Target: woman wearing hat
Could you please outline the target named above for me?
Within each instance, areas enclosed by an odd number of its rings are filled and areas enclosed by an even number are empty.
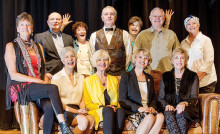
[[[189,57],[188,64],[188,68],[193,71],[196,72],[199,78],[199,93],[212,93],[215,91],[215,87],[217,80],[216,72],[214,64],[214,51],[212,43],[209,37],[206,36],[202,34],[199,30],[200,25],[199,20],[199,18],[191,15],[185,19],[184,22],[185,27],[189,34],[181,43],[182,48],[186,49],[188,51]]]

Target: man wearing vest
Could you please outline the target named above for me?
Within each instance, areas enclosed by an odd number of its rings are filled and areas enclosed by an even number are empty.
[[[101,29],[93,33],[92,34],[90,38],[90,45],[93,53],[94,52],[100,49],[102,49],[108,50],[108,51],[111,58],[111,65],[110,65],[108,70],[107,71],[108,74],[115,76],[119,76],[124,72],[126,72],[126,70],[130,62],[131,58],[132,49],[130,43],[129,33],[126,31],[115,27],[115,22],[117,18],[117,12],[114,8],[110,6],[106,6],[102,11],[102,13],[101,18],[104,23],[104,27]]]

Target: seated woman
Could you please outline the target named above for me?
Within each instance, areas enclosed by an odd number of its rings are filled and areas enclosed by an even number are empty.
[[[86,106],[86,107],[89,111],[88,114],[94,115],[95,119],[95,128],[97,131],[100,120],[101,121],[103,121],[103,130],[104,134],[121,134],[123,130],[124,126],[125,114],[124,110],[119,106],[118,99],[118,79],[115,77],[107,74],[106,71],[109,66],[111,62],[111,59],[108,53],[108,51],[104,50],[98,50],[93,54],[92,58],[92,62],[93,67],[96,67],[97,71],[96,73],[86,78],[85,77],[84,86],[84,98]]]
[[[187,52],[183,49],[182,48],[178,48],[173,51],[172,58],[171,60],[174,67],[171,71],[165,72],[162,77],[161,84],[160,82],[159,97],[158,99],[160,103],[161,102],[163,109],[164,112],[166,125],[169,131],[169,133],[176,134],[176,133],[187,134],[188,130],[188,122],[191,121],[198,122],[199,120],[199,110],[198,97],[199,81],[198,77],[196,73],[189,70],[186,66],[187,60],[188,60],[188,56]]]
[[[87,115],[88,111],[85,109],[85,105],[84,101],[83,92],[84,76],[77,73],[74,70],[76,63],[76,56],[73,47],[66,47],[62,49],[60,57],[64,65],[64,68],[59,72],[54,75],[51,81],[51,83],[56,85],[57,87],[58,85],[59,92],[65,113],[67,117],[67,121],[72,125],[70,126],[75,127],[73,131],[74,134],[80,134],[84,133],[87,134],[91,134],[93,130],[94,122],[94,117],[90,115]]]
[[[156,103],[157,101],[155,97],[154,81],[152,76],[144,72],[144,71],[151,62],[152,60],[150,52],[146,49],[138,49],[133,53],[132,58],[132,63],[133,61],[135,67],[131,71],[126,73],[122,75],[121,80],[119,86],[119,102],[122,108],[124,108],[128,117],[129,122],[131,123],[137,128],[136,133],[139,134],[143,134],[147,133],[152,134],[159,134],[159,133],[164,121],[164,117],[162,113],[157,113],[156,108]]]
[[[32,17],[28,14],[24,12],[17,16],[16,20],[16,24],[18,36],[15,40],[6,44],[5,56],[5,60],[8,71],[7,78],[7,100],[6,104],[7,104],[6,108],[8,109],[12,107],[11,102],[15,102],[17,101],[20,106],[21,114],[21,122],[25,120],[27,124],[20,123],[22,133],[28,132],[29,125],[28,118],[24,119],[23,117],[29,116],[24,114],[24,110],[28,110],[27,106],[30,101],[34,101],[38,106],[44,110],[45,115],[44,124],[44,128],[43,133],[46,134],[51,133],[54,119],[54,115],[55,113],[60,125],[63,134],[72,134],[66,122],[64,117],[62,103],[60,99],[57,86],[51,85],[53,84],[48,84],[45,74],[45,69],[44,54],[43,49],[41,45],[34,42],[31,37],[33,33],[33,27],[34,23]]]

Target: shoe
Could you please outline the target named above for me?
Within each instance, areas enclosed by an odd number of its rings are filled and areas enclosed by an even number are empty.
[[[61,122],[60,124],[59,122],[60,129],[61,127],[62,134],[73,134],[73,133],[70,129],[67,123],[65,122]]]

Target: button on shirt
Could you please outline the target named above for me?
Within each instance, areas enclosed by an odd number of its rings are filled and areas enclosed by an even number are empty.
[[[149,68],[147,71],[148,73],[151,69],[154,70],[165,72],[168,71],[172,69],[172,65],[170,59],[172,52],[175,48],[179,47],[180,45],[179,41],[176,35],[173,31],[168,29],[162,28],[162,30],[158,32],[151,27],[147,29],[142,31],[137,37],[134,44],[134,51],[141,48],[150,50],[152,58],[152,63],[151,63]]]
[[[188,66],[189,69],[195,72],[197,72],[199,71],[207,73],[207,75],[202,79],[201,79],[199,83],[200,87],[202,87],[206,86],[211,83],[218,80],[217,79],[216,72],[214,62],[214,51],[212,43],[209,37],[208,37],[204,35],[200,32],[191,44],[189,43],[188,36],[181,42],[181,47],[187,50],[189,55]]]

